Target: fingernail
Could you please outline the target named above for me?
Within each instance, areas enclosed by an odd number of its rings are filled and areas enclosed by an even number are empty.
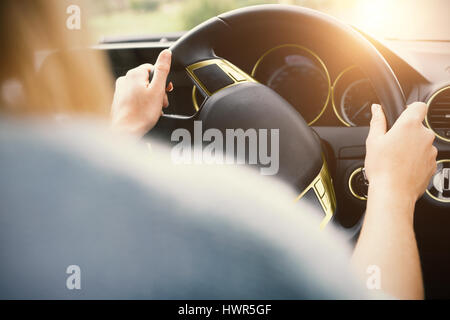
[[[168,57],[171,57],[172,53],[169,49],[165,49],[163,50],[164,54]]]
[[[372,117],[376,117],[379,113],[381,106],[378,104],[372,104],[371,108],[372,116]]]
[[[164,49],[159,55],[158,59],[162,59],[167,61],[168,63],[171,59],[171,51],[167,49]]]

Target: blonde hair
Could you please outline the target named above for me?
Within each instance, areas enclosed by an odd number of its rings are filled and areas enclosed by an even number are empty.
[[[92,43],[87,31],[86,16],[87,10],[83,2],[78,0],[3,0],[0,3],[0,41],[2,45],[0,52],[0,86],[12,80],[20,85],[23,99],[16,99],[9,101],[3,98],[0,104],[0,111],[16,114],[82,113],[105,114],[109,111],[113,90],[112,79],[106,57],[100,51],[86,50]],[[68,18],[67,8],[74,4],[81,8],[82,21],[80,30],[71,30],[65,25]],[[39,56],[45,56],[44,63],[39,67]],[[9,89],[3,87],[3,93]]]

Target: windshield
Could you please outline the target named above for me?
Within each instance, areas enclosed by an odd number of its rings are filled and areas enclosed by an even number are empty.
[[[450,40],[450,20],[448,16],[450,11],[450,0],[282,0],[276,1],[254,0],[89,0],[91,13],[90,25],[98,38],[148,36],[188,30],[211,17],[226,11],[250,5],[269,3],[295,4],[319,10],[332,15],[376,37],[388,39],[423,40]]]

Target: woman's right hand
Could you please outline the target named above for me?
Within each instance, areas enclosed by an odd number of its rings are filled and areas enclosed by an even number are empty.
[[[436,168],[437,149],[433,145],[435,136],[432,130],[427,128],[422,124],[427,112],[427,105],[418,101],[407,107],[397,120],[390,130],[386,132],[386,120],[381,105],[372,105],[372,119],[370,125],[370,131],[366,143],[367,152],[365,162],[365,169],[371,188],[383,188],[389,192],[399,193],[399,197],[405,197],[415,202],[424,192]]]
[[[369,134],[366,143],[367,150],[365,164],[366,173],[369,181],[369,188],[366,212],[362,229],[353,255],[352,262],[361,278],[367,281],[368,268],[375,266],[380,274],[380,289],[394,297],[402,299],[423,299],[424,293],[420,260],[414,229],[414,210],[417,199],[422,195],[436,168],[437,149],[432,145],[435,137],[434,133],[423,125],[423,121],[427,112],[427,106],[423,103],[417,102],[410,105],[403,112],[389,131],[387,131],[386,120],[381,106],[377,105],[372,106],[372,117]]]

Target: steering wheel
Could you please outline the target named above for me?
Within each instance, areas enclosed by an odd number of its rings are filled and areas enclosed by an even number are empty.
[[[321,204],[326,213],[325,224],[329,221],[335,209],[335,197],[332,183],[324,159],[320,140],[298,112],[285,100],[269,87],[259,83],[232,63],[216,55],[214,49],[222,41],[232,42],[235,35],[244,27],[256,27],[261,24],[270,23],[274,25],[293,26],[299,27],[308,25],[320,36],[338,39],[341,44],[353,52],[359,52],[353,56],[355,64],[361,68],[370,80],[384,110],[389,127],[393,124],[404,108],[405,100],[402,90],[395,75],[388,64],[371,43],[355,30],[332,17],[316,11],[295,6],[279,5],[260,5],[232,11],[213,18],[201,24],[180,38],[171,48],[174,66],[184,68],[195,86],[206,98],[197,114],[193,117],[169,116],[165,117],[185,122],[202,121],[203,129],[214,128],[224,131],[232,128],[251,129],[279,129],[279,168],[278,177],[297,188],[300,198],[307,198]]]

